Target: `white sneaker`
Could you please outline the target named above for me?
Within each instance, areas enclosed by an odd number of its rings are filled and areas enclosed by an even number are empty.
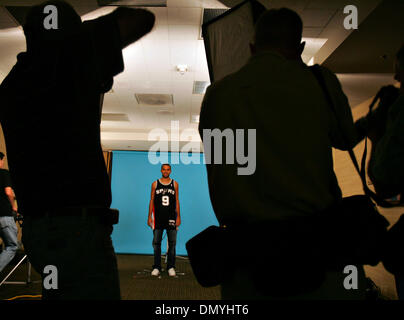
[[[152,270],[151,275],[154,276],[159,276],[160,274],[160,273],[159,269],[156,268]]]
[[[168,268],[168,272],[169,276],[173,277],[176,276],[176,272],[174,268],[170,268],[169,270]]]

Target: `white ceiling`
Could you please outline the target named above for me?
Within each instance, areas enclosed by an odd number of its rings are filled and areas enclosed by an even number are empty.
[[[148,140],[149,133],[157,127],[170,132],[172,121],[178,121],[180,134],[176,139],[181,141],[180,147],[191,139],[200,148],[200,140],[197,130],[197,123],[191,123],[191,116],[199,114],[202,95],[192,93],[194,81],[209,81],[209,76],[203,40],[199,39],[203,8],[226,8],[225,4],[215,0],[167,0],[167,7],[149,8],[156,16],[156,24],[153,30],[139,41],[123,50],[125,71],[116,77],[112,91],[104,96],[103,114],[119,114],[124,121],[102,121],[101,128],[102,145],[105,149],[138,150],[147,150],[154,142]],[[315,62],[321,63],[351,33],[342,26],[343,17],[342,10],[345,4],[344,0],[321,1],[317,0],[261,0],[268,7],[289,7],[297,11],[301,16],[305,26],[303,35],[308,42],[304,57],[306,62],[313,57]],[[25,42],[22,31],[4,8],[0,7],[0,82],[15,63],[17,53],[25,50]],[[70,0],[78,12],[90,12],[82,16],[83,20],[91,19],[112,11],[113,7],[98,8],[96,0]],[[134,93],[149,94],[173,94],[174,105],[160,106],[147,106],[138,104]],[[363,78],[343,76],[342,80],[347,80],[347,90],[351,100],[355,105],[369,98],[367,94],[360,90],[351,90],[359,81],[363,84]],[[349,4],[356,4],[361,7],[360,22],[369,14],[380,0],[353,1]],[[0,0],[0,5],[31,5],[42,1],[30,0],[13,1]],[[177,64],[187,64],[189,69],[183,76],[175,70]],[[240,1],[224,0],[222,2],[232,5]],[[385,77],[374,76],[377,81],[386,81]]]

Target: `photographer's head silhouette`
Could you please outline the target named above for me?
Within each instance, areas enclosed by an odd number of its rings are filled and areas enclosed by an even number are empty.
[[[303,51],[305,46],[305,42],[301,42],[302,39],[303,23],[299,15],[295,12],[287,8],[282,8],[278,9],[272,9],[265,12],[261,15],[256,24],[255,29],[254,42],[251,46],[251,50],[253,54],[269,50],[275,51],[279,53],[287,59],[299,60]]]
[[[82,23],[81,18],[70,4],[63,1],[49,1],[32,7],[26,16],[25,23],[23,27],[27,45],[27,52],[31,53],[44,51],[53,46],[57,46],[57,43],[73,36],[79,31]]]

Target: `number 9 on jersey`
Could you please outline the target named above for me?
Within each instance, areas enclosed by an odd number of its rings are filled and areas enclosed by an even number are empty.
[[[165,195],[166,196],[162,196],[162,205],[165,206],[169,206],[169,196]]]

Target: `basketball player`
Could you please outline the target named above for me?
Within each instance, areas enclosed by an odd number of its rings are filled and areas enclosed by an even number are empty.
[[[161,168],[162,177],[152,183],[151,198],[149,206],[148,225],[152,228],[153,232],[154,263],[152,273],[153,276],[159,276],[161,271],[161,244],[163,231],[166,230],[168,241],[167,268],[169,276],[176,276],[175,265],[176,249],[175,251],[177,231],[181,222],[180,215],[178,192],[178,183],[170,178],[171,170],[171,166],[168,164],[163,164]]]

